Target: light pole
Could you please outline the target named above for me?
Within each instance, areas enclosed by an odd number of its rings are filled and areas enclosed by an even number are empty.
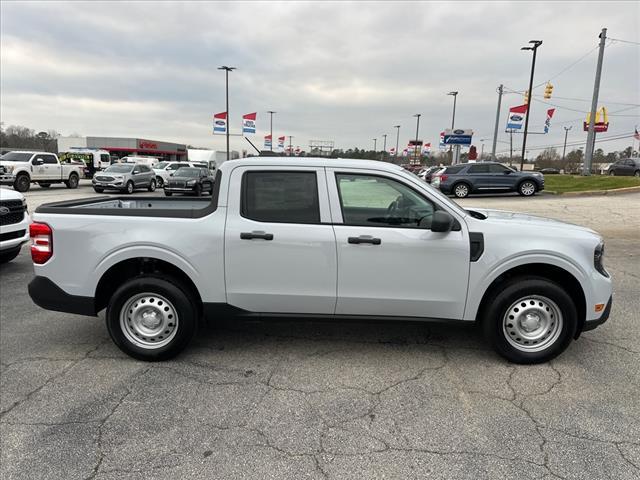
[[[374,159],[375,157],[375,153],[377,150],[377,140],[375,137],[373,140],[374,144],[373,149],[374,155]]]
[[[217,69],[220,70],[224,70],[226,79],[226,119],[227,123],[226,128],[226,140],[227,160],[231,159],[230,158],[230,153],[229,130],[230,121],[229,108],[229,72],[235,70],[237,67],[222,66]]]
[[[483,162],[484,146],[485,139],[481,139],[481,148],[480,161]]]
[[[522,154],[520,170],[521,172],[523,169],[524,159],[526,148],[526,142],[528,130],[528,126],[530,114],[530,106],[533,93],[532,91],[537,50],[544,41],[538,40],[532,40],[528,42],[532,46],[521,47],[521,50],[529,50],[533,51],[532,62],[528,94],[527,103],[527,109],[525,119],[525,125],[523,135]]]
[[[384,140],[383,147],[383,151],[381,157],[382,161],[386,160],[385,159],[386,153],[386,146],[387,134],[383,134],[382,136]]]
[[[459,92],[457,91],[452,91],[447,94],[453,96],[454,100],[453,107],[452,121],[452,125],[451,128],[454,129],[455,125],[455,120],[456,104],[457,96]]]
[[[419,120],[421,116],[421,114],[416,114],[412,115],[417,118],[416,133],[414,153],[416,161],[417,161],[418,157],[418,152],[417,154],[418,147],[419,127]]]
[[[292,156],[292,140],[293,136],[288,136],[289,140],[289,156]]]
[[[400,125],[396,125],[393,127],[397,129],[397,132],[396,147],[395,154],[396,160],[397,160],[399,153],[398,149],[399,147],[399,137]]]
[[[278,112],[272,111],[271,111],[266,112],[270,114],[270,127],[271,145],[270,150],[273,151],[273,114]]]
[[[564,161],[565,160],[566,148],[567,141],[568,131],[571,130],[572,126],[568,126],[570,127],[563,127],[565,131],[564,145],[563,150],[562,160]]]

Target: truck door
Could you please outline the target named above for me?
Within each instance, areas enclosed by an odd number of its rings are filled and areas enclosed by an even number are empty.
[[[334,314],[336,300],[336,279],[337,271],[335,237],[330,221],[325,174],[323,168],[291,166],[291,168],[251,166],[234,168],[230,173],[225,238],[225,274],[227,301],[230,305],[252,312],[287,313]]]
[[[469,275],[470,244],[464,221],[460,221],[460,228],[449,232],[431,232],[430,219],[436,209],[445,209],[400,177],[387,173],[371,174],[349,169],[327,169],[327,178],[338,254],[338,277],[336,314],[421,317],[453,319],[463,319]]]

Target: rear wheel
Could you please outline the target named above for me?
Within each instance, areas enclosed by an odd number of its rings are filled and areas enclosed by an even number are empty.
[[[452,190],[454,194],[457,198],[464,198],[468,196],[470,192],[470,189],[468,185],[464,183],[460,183],[453,186]]]
[[[7,250],[0,252],[0,264],[8,263],[10,261],[16,258],[20,252],[21,248],[20,246],[16,248],[11,250]]]
[[[139,360],[158,361],[170,359],[180,353],[187,345],[195,333],[197,325],[198,311],[196,304],[189,292],[176,281],[170,278],[164,279],[152,276],[144,276],[130,280],[120,287],[111,297],[106,313],[106,322],[109,333],[113,341],[122,351]]]
[[[154,192],[156,189],[156,180],[154,179],[153,178],[150,182],[148,189],[149,192]]]
[[[64,182],[66,187],[70,189],[76,189],[78,186],[79,182],[79,178],[77,174],[74,173],[70,174],[70,175],[68,180]]]
[[[531,364],[549,361],[567,348],[575,334],[577,327],[577,311],[573,300],[561,286],[544,278],[531,276],[514,278],[494,292],[492,296],[485,302],[487,306],[482,319],[485,337],[498,353],[512,362],[524,364]]]
[[[535,184],[534,182],[529,180],[524,180],[518,187],[518,193],[523,196],[530,196],[534,195],[537,189]]]
[[[42,188],[49,188],[51,187],[51,183],[42,182],[38,182],[38,185]]]
[[[158,176],[156,178],[156,183],[158,188],[163,188],[164,186],[164,181],[162,177]]]
[[[18,175],[14,182],[14,189],[19,192],[23,193],[28,191],[30,187],[31,183],[29,175],[23,173]]]

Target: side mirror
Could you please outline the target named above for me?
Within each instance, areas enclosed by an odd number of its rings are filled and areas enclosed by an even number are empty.
[[[454,222],[454,218],[446,211],[439,210],[434,212],[432,217],[431,224],[431,231],[436,232],[449,232],[452,228]]]
[[[168,176],[172,177],[175,175],[172,173]]]
[[[504,174],[510,174],[514,172],[510,170],[506,170],[505,172],[504,170]]]

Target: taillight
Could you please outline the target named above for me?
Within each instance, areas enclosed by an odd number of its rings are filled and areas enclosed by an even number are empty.
[[[31,253],[32,259],[35,264],[44,264],[53,256],[53,249],[52,230],[50,226],[44,223],[35,222],[30,225],[31,249]]]
[[[448,176],[449,175],[443,174],[441,174],[440,177],[441,182],[443,182],[447,180]]]

